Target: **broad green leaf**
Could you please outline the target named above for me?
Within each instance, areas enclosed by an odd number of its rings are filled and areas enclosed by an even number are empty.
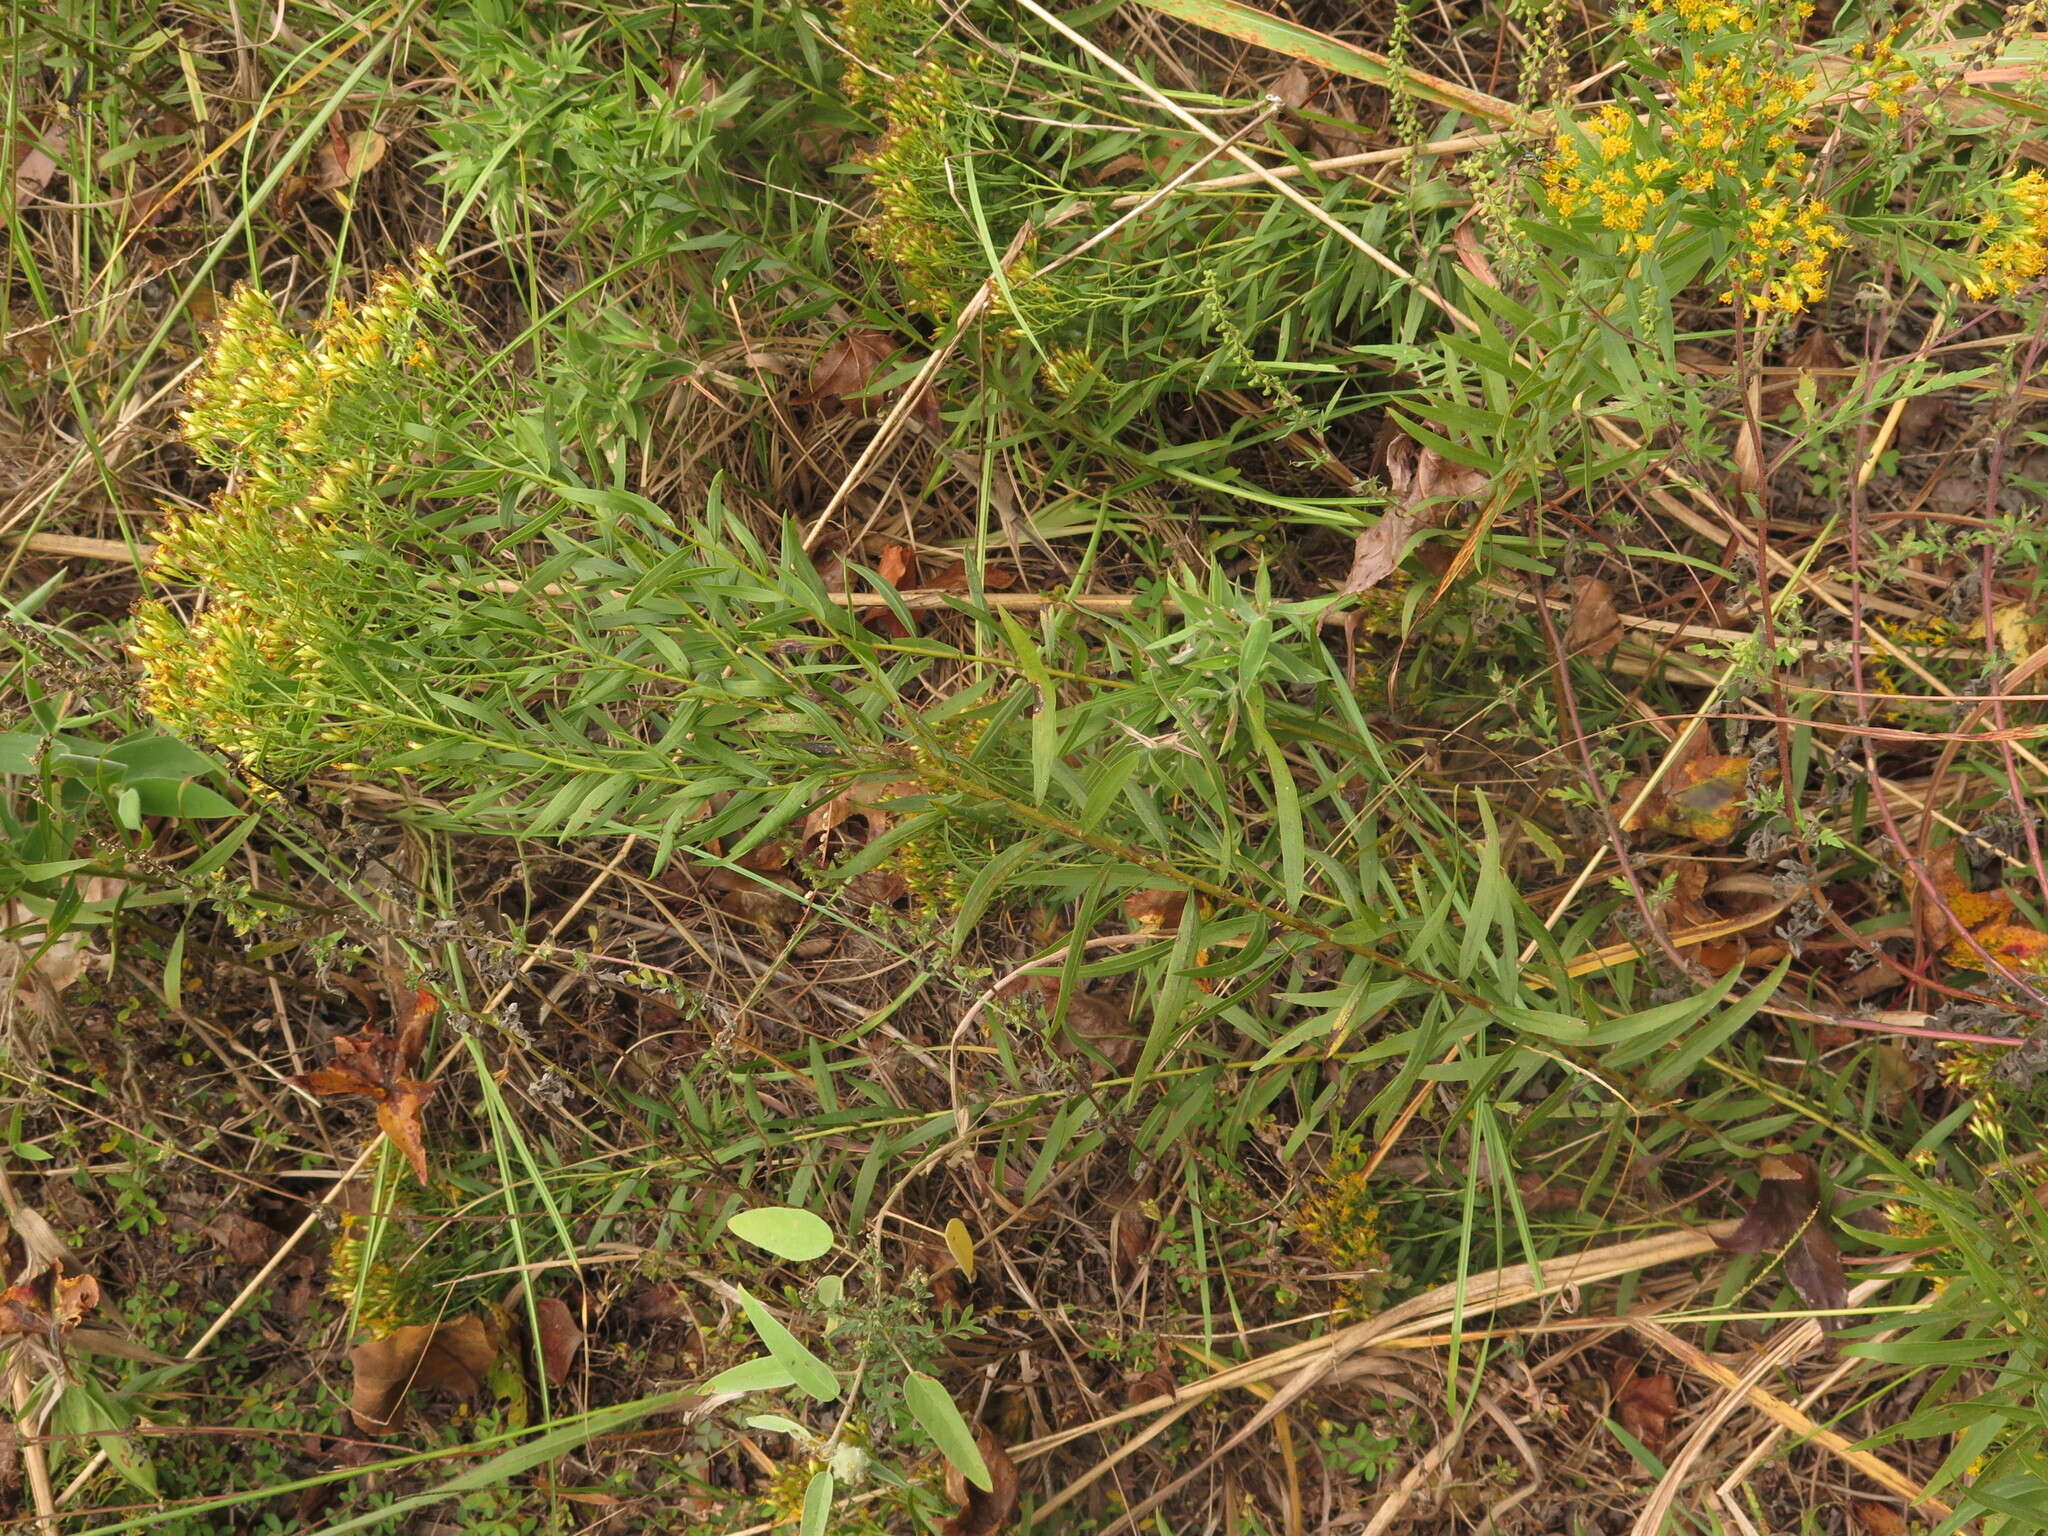
[[[805,1426],[782,1415],[767,1413],[746,1415],[743,1420],[748,1426],[793,1437],[801,1441],[808,1441],[811,1437]]]
[[[703,1384],[703,1391],[716,1394],[777,1390],[795,1384],[795,1377],[778,1359],[770,1355],[743,1362],[719,1373]]]
[[[727,1222],[728,1230],[743,1240],[785,1259],[799,1262],[815,1259],[830,1250],[835,1237],[829,1225],[811,1212],[791,1207],[772,1206],[755,1208],[737,1213]]]
[[[776,1361],[785,1368],[796,1385],[818,1401],[832,1401],[839,1397],[841,1389],[836,1375],[792,1334],[762,1303],[743,1288],[736,1288],[736,1294],[751,1324]]]
[[[992,1491],[992,1479],[978,1448],[973,1431],[960,1413],[951,1396],[937,1380],[921,1372],[912,1372],[905,1379],[903,1388],[905,1401],[913,1417],[950,1463],[971,1483],[984,1491]]]
[[[835,1481],[830,1469],[821,1469],[809,1481],[804,1495],[799,1536],[825,1536],[835,1489]]]

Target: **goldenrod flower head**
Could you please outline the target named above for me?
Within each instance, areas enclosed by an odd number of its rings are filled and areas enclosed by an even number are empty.
[[[203,509],[171,509],[161,530],[151,568],[156,580],[199,588],[205,599],[186,620],[160,600],[138,608],[131,649],[142,673],[141,694],[152,712],[181,734],[212,742],[259,768],[286,775],[338,754],[324,739],[320,722],[350,711],[334,695],[327,645],[358,632],[369,577],[349,549],[370,539],[378,458],[407,451],[394,424],[408,394],[407,374],[436,366],[433,347],[420,332],[423,318],[440,314],[441,263],[423,252],[411,270],[382,273],[361,305],[334,304],[305,337],[288,327],[270,297],[244,283],[224,305],[182,417],[186,437],[205,457],[236,475]]]
[[[2012,295],[2048,271],[2048,175],[2034,170],[2017,177],[2000,189],[1998,206],[1986,212],[1979,224],[1979,234],[1985,243],[1979,253],[1975,273],[1964,281],[1965,290],[1973,300]]]

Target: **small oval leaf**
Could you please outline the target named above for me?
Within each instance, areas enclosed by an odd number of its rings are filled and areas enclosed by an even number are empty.
[[[944,1230],[944,1240],[949,1251],[970,1284],[976,1279],[976,1260],[974,1239],[964,1221],[957,1217],[948,1221]]]
[[[771,1206],[739,1212],[728,1220],[728,1231],[747,1242],[787,1260],[806,1261],[820,1257],[832,1247],[834,1237],[830,1226],[813,1213],[798,1208]]]

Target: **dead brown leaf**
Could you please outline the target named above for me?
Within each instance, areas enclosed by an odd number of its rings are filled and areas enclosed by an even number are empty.
[[[1127,1008],[1118,1003],[1078,990],[1064,998],[1064,1033],[1069,1043],[1101,1055],[1117,1074],[1128,1072],[1142,1052],[1143,1040],[1131,1027]],[[1028,984],[1036,990],[1049,1018],[1059,1012],[1062,1005],[1061,983],[1056,976],[1031,977]]]
[[[865,823],[868,842],[889,829],[892,817],[878,807],[885,802],[907,798],[924,792],[915,780],[883,780],[870,778],[857,781],[807,814],[802,824],[802,837],[807,846],[856,818]]]
[[[1399,432],[1390,437],[1385,450],[1385,478],[1393,497],[1375,525],[1357,536],[1351,568],[1337,594],[1354,595],[1371,590],[1392,574],[1413,534],[1439,521],[1450,503],[1480,495],[1489,483],[1485,473],[1452,462],[1435,449]]]
[[[1410,538],[1423,527],[1422,518],[1390,509],[1386,510],[1372,527],[1360,533],[1355,540],[1351,567],[1338,591],[1339,595],[1356,595],[1372,590],[1394,572]]]
[[[870,393],[883,367],[896,353],[900,345],[892,334],[874,329],[850,330],[826,347],[819,355],[809,377],[807,389],[793,398],[797,404],[827,404],[850,409],[865,416],[877,413],[882,402]]]
[[[1904,1515],[1892,1506],[1865,1500],[1855,1500],[1850,1505],[1858,1530],[1865,1536],[1907,1536],[1908,1526]]]
[[[1759,1192],[1733,1233],[1714,1240],[1724,1251],[1753,1254],[1771,1251],[1784,1252],[1786,1277],[1809,1306],[1818,1309],[1841,1309],[1847,1304],[1846,1282],[1838,1248],[1822,1206],[1818,1172],[1811,1158],[1798,1154],[1764,1156],[1758,1162]],[[1825,1328],[1842,1327],[1842,1319],[1822,1319]]]
[[[441,1323],[403,1327],[384,1338],[367,1341],[351,1350],[354,1379],[350,1410],[359,1431],[374,1435],[388,1434],[395,1428],[408,1393],[414,1390],[436,1390],[474,1401],[484,1390],[492,1364],[501,1351],[501,1340],[483,1317],[470,1315]]]
[[[234,1263],[247,1267],[260,1267],[276,1252],[282,1240],[279,1234],[260,1222],[240,1213],[223,1211],[215,1215],[203,1228],[206,1235],[219,1245]]]
[[[36,137],[23,139],[13,175],[14,194],[17,206],[30,201],[45,194],[59,169],[57,157],[65,152],[70,135],[68,127],[60,126],[49,133]]]
[[[1613,600],[1613,588],[1599,577],[1581,577],[1576,584],[1572,615],[1563,643],[1567,655],[1598,659],[1613,651],[1621,638],[1621,619]]]
[[[437,1085],[412,1078],[409,1070],[417,1061],[431,1007],[418,1007],[395,1039],[373,1028],[334,1040],[335,1056],[327,1067],[293,1078],[297,1085],[321,1097],[360,1096],[373,1099],[380,1129],[405,1156],[422,1186],[429,1181],[424,1143],[423,1108]]]
[[[1738,430],[1733,454],[1735,469],[1732,486],[1737,493],[1753,496],[1761,495],[1768,477],[1761,435],[1755,423],[1745,420]]]
[[[1660,1453],[1670,1439],[1670,1422],[1678,1410],[1674,1381],[1666,1374],[1639,1375],[1637,1365],[1631,1361],[1619,1370],[1615,1382],[1614,1415],[1621,1427],[1653,1453]]]
[[[388,142],[383,135],[373,130],[365,129],[343,135],[331,128],[327,140],[315,157],[311,179],[312,189],[334,195],[336,200],[346,206],[343,190],[366,175],[382,161],[388,150]]]
[[[964,562],[955,559],[928,566],[909,545],[891,544],[884,547],[876,563],[876,575],[883,583],[900,591],[965,593],[970,589]],[[917,616],[912,613],[908,627],[895,614],[884,610],[869,610],[863,617],[868,627],[887,636],[903,638],[917,630]],[[1018,584],[1017,572],[1005,566],[991,562],[981,570],[981,584],[984,590],[1006,591]]]
[[[567,1303],[559,1297],[544,1297],[535,1301],[535,1316],[537,1324],[537,1352],[544,1378],[550,1387],[561,1388],[567,1383],[575,1356],[586,1338]]]
[[[1466,217],[1453,230],[1453,246],[1461,266],[1475,281],[1488,288],[1499,289],[1500,283],[1486,252],[1482,237],[1473,217]]]
[[[1787,365],[1804,373],[1808,370],[1831,370],[1843,367],[1846,359],[1826,331],[1817,327],[1805,336],[1786,358]],[[1779,378],[1763,387],[1760,397],[1760,415],[1767,420],[1775,420],[1784,414],[1797,401],[1799,380],[1797,376],[1790,378]],[[1816,399],[1824,399],[1841,393],[1845,381],[1834,378],[1824,378],[1817,383]]]
[[[1016,1465],[1001,1442],[984,1426],[976,1425],[976,1442],[990,1477],[991,1488],[985,1491],[971,1484],[949,1463],[947,1471],[947,1494],[961,1509],[942,1526],[942,1536],[995,1536],[1013,1517],[1019,1500],[1019,1478]]]
[[[1125,916],[1137,932],[1157,934],[1177,932],[1185,912],[1187,893],[1181,890],[1148,889],[1131,892],[1123,902]]]

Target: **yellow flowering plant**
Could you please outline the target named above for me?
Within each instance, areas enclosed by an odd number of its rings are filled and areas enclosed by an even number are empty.
[[[1827,83],[1793,46],[1813,11],[1809,3],[1735,5],[1713,0],[1644,0],[1627,23],[1639,49],[1638,67],[1620,95],[1577,122],[1560,123],[1539,173],[1541,203],[1575,227],[1597,227],[1622,257],[1653,260],[1674,244],[1681,226],[1712,231],[1721,245],[1708,265],[1723,276],[1715,297],[1757,313],[1798,314],[1826,294],[1831,259],[1849,243],[1841,217],[1820,188],[1821,170],[1806,145]],[[1894,117],[1915,75],[1890,41],[1851,50],[1852,84],[1881,117]]]
[[[288,325],[271,296],[251,284],[238,286],[224,307],[181,418],[185,436],[201,459],[226,473],[227,481],[203,507],[170,512],[159,532],[151,571],[161,592],[138,607],[132,644],[145,705],[173,730],[224,748],[262,778],[290,777],[335,758],[366,729],[342,698],[333,674],[338,648],[359,646],[390,627],[418,581],[409,564],[395,558],[406,524],[377,486],[410,467],[424,400],[449,390],[432,333],[445,312],[438,259],[423,252],[412,270],[381,274],[361,305],[336,301],[305,336]]]

